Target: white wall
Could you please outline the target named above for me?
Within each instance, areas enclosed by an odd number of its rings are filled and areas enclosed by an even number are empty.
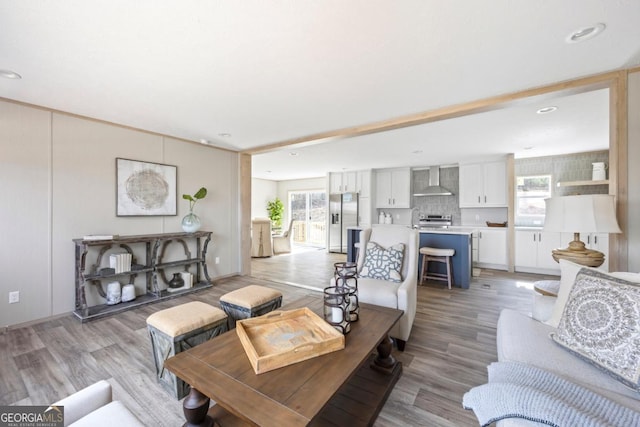
[[[183,193],[192,194],[204,185],[209,191],[207,198],[198,202],[195,210],[202,220],[204,230],[214,231],[207,255],[209,271],[212,278],[239,273],[239,211],[238,154],[197,144],[59,113],[0,100],[0,239],[0,270],[2,274],[0,285],[0,326],[8,326],[73,311],[75,300],[73,239],[87,234],[106,233],[125,235],[181,231],[180,220],[188,211],[188,202],[181,199]],[[177,165],[178,216],[161,217],[115,217],[115,157]],[[20,291],[20,303],[8,304],[9,291]],[[213,263],[214,257],[220,257],[220,264]]]
[[[278,193],[277,191],[278,185],[276,181],[253,178],[252,183],[251,218],[268,218],[267,203],[273,200],[277,197]]]

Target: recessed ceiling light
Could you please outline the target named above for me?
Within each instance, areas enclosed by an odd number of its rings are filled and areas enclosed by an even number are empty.
[[[231,134],[229,133],[219,133],[218,136],[225,138],[231,137]]]
[[[293,151],[288,153],[290,154],[288,155],[293,156],[298,156],[298,152]]]
[[[423,152],[423,150],[416,150],[412,151],[412,154],[422,154]]]
[[[576,43],[590,39],[594,37],[603,31],[606,27],[604,23],[599,23],[592,26],[582,28],[570,34],[565,40],[568,43]]]
[[[1,77],[9,79],[19,79],[23,78],[19,74],[15,72],[10,70],[0,69],[0,77]]]
[[[556,106],[550,106],[546,107],[543,107],[536,111],[537,114],[547,114],[555,111],[559,108]]]
[[[522,148],[525,150],[530,150],[534,148],[531,146],[527,146]]]
[[[270,170],[266,170],[266,173],[270,174],[273,172]]]

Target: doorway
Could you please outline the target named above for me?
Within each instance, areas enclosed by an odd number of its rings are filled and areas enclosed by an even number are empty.
[[[326,191],[295,191],[289,192],[289,210],[293,224],[293,243],[297,245],[321,248],[326,247],[326,228],[327,208]]]

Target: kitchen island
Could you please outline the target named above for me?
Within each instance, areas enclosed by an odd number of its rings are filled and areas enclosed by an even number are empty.
[[[446,248],[455,250],[455,254],[452,258],[453,280],[453,285],[461,288],[468,289],[470,284],[472,272],[472,234],[476,228],[468,227],[448,227],[450,228],[426,229],[421,229],[419,247],[423,247]],[[356,256],[355,243],[359,242],[360,233],[361,227],[349,227],[347,234],[348,238],[347,255],[347,260],[351,262],[356,262]],[[438,263],[431,263],[429,267],[430,271],[438,273],[445,273],[445,265]],[[422,266],[422,256],[419,256],[418,265],[418,276],[419,278]],[[403,227],[400,224],[396,227]]]
[[[472,272],[472,234],[475,229],[466,227],[451,227],[443,229],[436,229],[420,230],[420,247],[428,247],[450,249],[454,249],[456,254],[451,258],[453,273],[453,285],[465,289],[469,289]],[[429,271],[440,273],[445,273],[446,269],[445,265],[440,263],[429,263]],[[422,267],[422,256],[420,256],[418,264],[418,276],[419,278]]]

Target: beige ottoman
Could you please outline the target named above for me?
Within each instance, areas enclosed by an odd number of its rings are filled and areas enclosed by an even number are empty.
[[[281,292],[266,287],[254,285],[250,285],[220,296],[220,304],[223,310],[228,314],[229,328],[235,328],[236,319],[237,320],[260,316],[281,307],[282,301],[282,296]]]
[[[147,326],[150,336],[156,371],[158,381],[167,391],[177,399],[181,399],[189,393],[189,385],[164,368],[164,361],[168,358],[204,342],[228,330],[227,315],[220,309],[198,301],[187,303],[156,312],[147,318]]]

